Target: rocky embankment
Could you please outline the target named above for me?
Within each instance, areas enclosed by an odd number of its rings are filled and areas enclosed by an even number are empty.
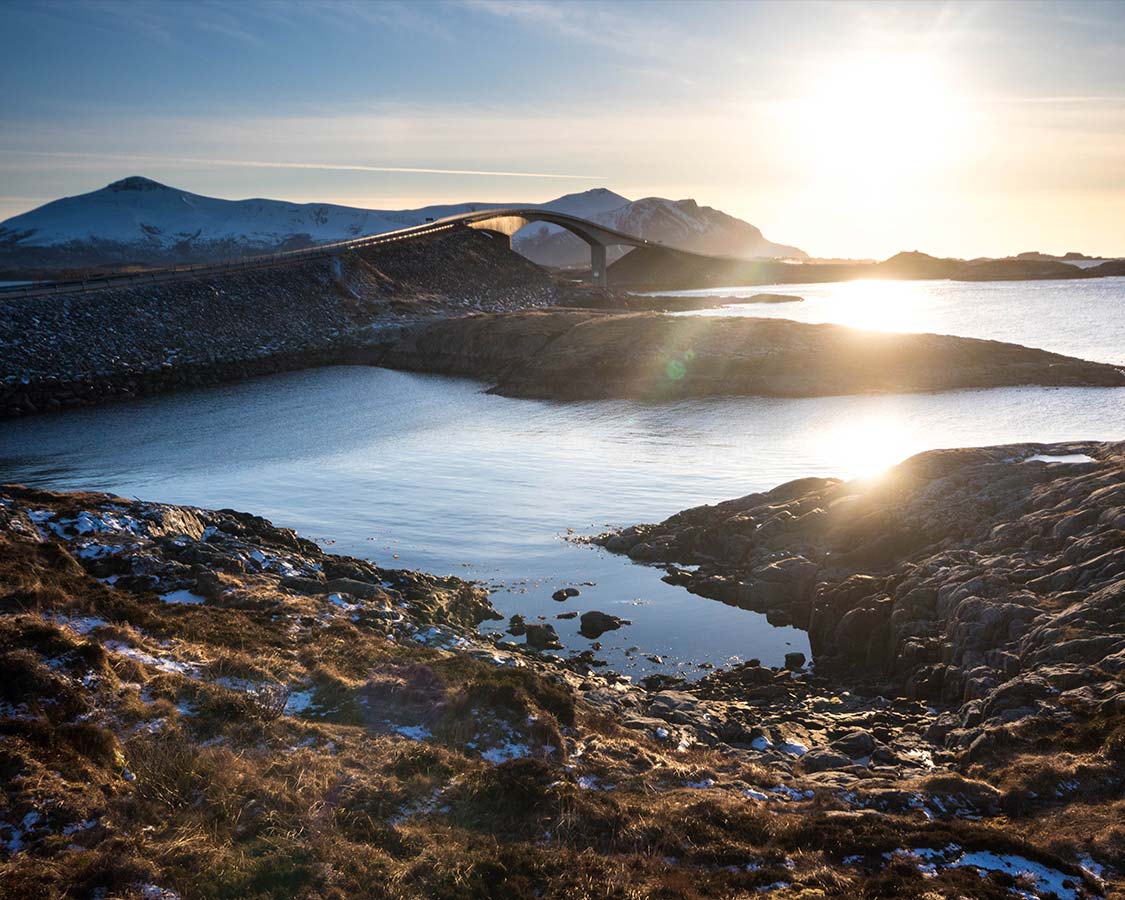
[[[544,271],[510,251],[505,244],[479,232],[453,231],[413,241],[372,247],[333,259],[321,259],[271,268],[221,274],[147,286],[141,284],[59,296],[0,299],[0,418],[304,367],[351,361],[371,330],[426,315],[482,310],[496,311],[545,305],[556,301],[559,289]]]
[[[1052,804],[1073,796],[1101,799],[1120,823],[1125,801],[1125,443],[1078,443],[1046,445],[1031,444],[923,453],[871,480],[801,479],[759,494],[682,512],[659,524],[638,526],[597,539],[609,550],[668,565],[667,579],[705,596],[758,611],[808,630],[818,672],[876,683],[881,689],[933,704],[942,710],[925,732],[954,756],[960,769],[993,780],[1020,765],[1030,773],[1026,802]],[[839,756],[822,760],[829,767],[847,762]]]
[[[470,377],[495,383],[494,391],[510,396],[557,399],[635,398],[658,399],[723,395],[812,396],[856,393],[929,391],[1031,384],[1125,386],[1125,372],[1115,367],[1001,342],[938,335],[866,332],[835,325],[816,325],[777,319],[742,317],[681,317],[653,314],[616,314],[577,310],[521,312],[429,320],[410,327],[371,353],[370,361],[389,367]]]
[[[473,630],[494,614],[485,592],[471,584],[325,553],[319,545],[252,515],[8,486],[0,491],[0,889],[6,896],[223,897],[735,897],[1062,897],[1122,896],[1120,716],[1111,717],[1115,621],[1105,593],[1121,548],[1099,546],[1121,519],[1120,447],[1082,447],[1103,461],[1071,470],[1007,461],[1034,499],[1034,509],[1004,504],[1006,481],[993,490],[997,450],[919,458],[899,473],[935,504],[931,528],[945,527],[949,560],[920,563],[901,581],[864,503],[837,483],[801,482],[751,501],[747,510],[775,506],[758,531],[810,535],[817,516],[800,498],[841,490],[822,516],[850,507],[858,522],[850,541],[895,604],[908,579],[942,578],[933,600],[976,635],[946,667],[972,665],[980,709],[913,700],[859,689],[864,679],[806,668],[798,653],[777,670],[750,663],[690,685],[630,680]],[[667,548],[697,520],[714,531],[713,577],[734,558],[743,505],[702,511],[636,534]],[[1020,596],[1001,600],[990,585],[1021,533]],[[892,614],[887,634],[912,631],[926,648],[940,625],[916,598],[909,630]],[[1027,685],[1014,689],[1005,652],[1066,646],[1066,663],[1018,655]],[[884,678],[899,670],[866,650],[856,667]],[[960,550],[975,521],[998,547]],[[792,549],[766,562],[792,574],[805,565]],[[827,575],[814,593],[843,601]],[[1053,567],[1052,547],[1062,541],[1069,565]],[[989,683],[981,667],[1006,674],[1004,683]],[[986,721],[991,742],[967,736]],[[1007,610],[1034,607],[1032,618]]]

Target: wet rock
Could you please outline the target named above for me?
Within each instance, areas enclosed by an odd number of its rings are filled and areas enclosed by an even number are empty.
[[[555,591],[552,595],[552,599],[558,602],[564,601],[570,598],[579,596],[581,592],[577,589],[572,587],[568,587]]]
[[[527,625],[523,616],[519,614],[514,614],[510,617],[507,629],[507,633],[516,636],[521,636],[525,634],[527,630]]]
[[[662,576],[661,580],[669,584],[680,586],[690,585],[695,575],[690,571],[673,566],[669,566],[666,571],[666,574]]]
[[[624,625],[632,624],[627,620],[598,611],[589,611],[580,616],[580,633],[587,638],[598,638],[606,631],[618,629]]]
[[[552,625],[534,623],[526,625],[525,638],[527,645],[536,649],[560,649],[562,645],[559,641],[557,633]]]
[[[806,658],[804,654],[800,652],[787,652],[784,659],[785,668],[792,671],[799,671],[805,666]]]

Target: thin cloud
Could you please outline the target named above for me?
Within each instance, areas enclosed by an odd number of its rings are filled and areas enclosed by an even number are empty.
[[[121,162],[150,162],[168,164],[205,165],[279,169],[363,172],[380,173],[445,175],[588,180],[599,180],[606,177],[602,175],[440,168],[383,166],[313,162],[289,162],[188,157],[174,157],[128,154],[98,154],[71,152],[39,152],[0,150],[0,153],[12,155],[30,155],[53,158],[74,159],[94,159]]]
[[[642,15],[618,13],[605,5],[573,2],[565,4],[547,3],[540,0],[460,0],[463,6],[471,10],[519,23],[629,55],[667,58],[668,46],[676,46],[679,53],[686,57],[699,50],[699,42],[686,34],[656,20],[656,8],[648,5]]]

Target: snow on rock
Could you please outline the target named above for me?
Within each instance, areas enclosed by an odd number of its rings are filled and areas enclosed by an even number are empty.
[[[413,638],[416,642],[430,647],[449,650],[450,649],[466,647],[469,641],[446,626],[434,625],[420,629],[414,633]]]

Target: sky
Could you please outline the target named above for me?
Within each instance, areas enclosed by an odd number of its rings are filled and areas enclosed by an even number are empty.
[[[1125,2],[1094,2],[599,2],[523,0],[232,2],[140,2],[136,0],[4,0],[0,16],[0,219],[137,173],[200,194],[232,198],[259,197],[395,209],[445,202],[537,202],[603,185],[628,197],[692,198],[756,224],[768,238],[826,257],[883,258],[905,248],[962,257],[1033,251],[1125,255]]]

